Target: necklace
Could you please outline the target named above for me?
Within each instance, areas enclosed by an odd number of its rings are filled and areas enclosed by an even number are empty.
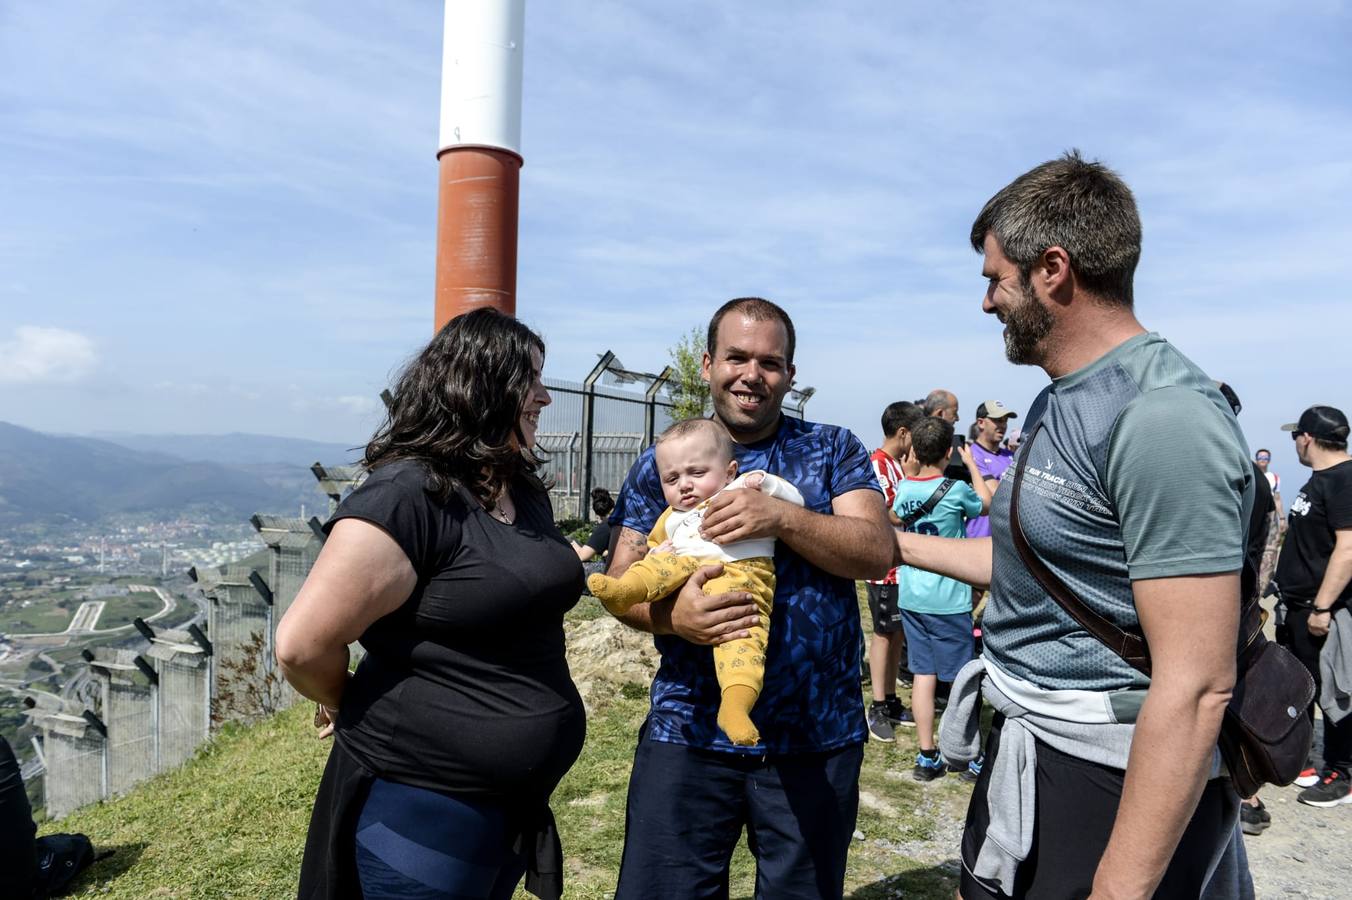
[[[508,525],[514,524],[514,520],[495,502],[492,506],[487,507],[487,510],[494,519]]]

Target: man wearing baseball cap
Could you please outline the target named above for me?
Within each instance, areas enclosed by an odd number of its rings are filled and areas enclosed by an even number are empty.
[[[1320,676],[1320,654],[1335,616],[1340,628],[1352,626],[1347,609],[1352,596],[1352,456],[1348,455],[1349,422],[1342,410],[1317,404],[1304,411],[1297,422],[1282,426],[1282,430],[1291,432],[1299,461],[1314,472],[1290,505],[1287,532],[1274,576],[1287,608],[1287,622],[1293,651],[1314,677],[1321,701],[1326,697]],[[1323,772],[1308,767],[1297,782],[1307,785],[1297,798],[1301,803],[1324,808],[1352,802],[1352,714],[1335,721],[1329,710],[1324,717]]]
[[[1013,460],[1013,453],[1002,445],[1010,419],[1017,418],[1018,414],[995,400],[987,400],[978,405],[976,412],[976,438],[971,451],[978,468],[993,494]],[[985,515],[967,521],[966,532],[968,537],[986,537],[991,534],[989,516]]]

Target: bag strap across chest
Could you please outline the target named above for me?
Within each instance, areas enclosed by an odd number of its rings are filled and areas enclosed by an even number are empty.
[[[1051,597],[1083,628],[1135,669],[1148,676],[1152,673],[1149,647],[1139,630],[1122,628],[1085,604],[1041,559],[1029,544],[1021,525],[1019,513],[1021,489],[1025,474],[1025,468],[1034,442],[1043,430],[1040,422],[1025,441],[1015,466],[1009,517],[1011,538],[1024,565]],[[1237,652],[1242,664],[1246,653],[1253,647],[1262,627],[1262,613],[1256,596],[1249,595],[1255,592],[1244,591]]]
[[[1040,422],[1027,437],[1020,451],[1015,467],[1009,517],[1011,538],[1024,565],[1044,589],[1082,628],[1108,647],[1132,667],[1148,676],[1151,672],[1150,653],[1143,636],[1138,632],[1125,630],[1085,604],[1038,556],[1029,544],[1021,526],[1019,511],[1021,492],[1027,461],[1031,456],[1033,444],[1043,429]]]
[[[932,513],[938,504],[955,484],[955,479],[948,478],[942,481],[924,503],[900,519],[900,527],[907,531],[911,530],[915,523]]]

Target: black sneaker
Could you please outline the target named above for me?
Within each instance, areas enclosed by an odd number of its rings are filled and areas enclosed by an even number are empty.
[[[913,716],[896,697],[891,697],[885,703],[884,710],[893,727],[915,727],[915,721]]]
[[[895,733],[891,722],[887,714],[886,706],[875,702],[870,704],[866,716],[868,728],[871,736],[876,740],[887,743],[895,742]]]
[[[984,761],[984,755],[980,755],[976,760],[971,761],[965,766],[959,767],[949,766],[949,770],[957,773],[961,780],[968,783],[975,784],[979,779]]]
[[[1260,801],[1254,806],[1247,803],[1242,803],[1240,809],[1240,820],[1243,833],[1249,835],[1259,835],[1271,825],[1271,816]]]
[[[916,763],[913,769],[913,776],[917,781],[928,782],[943,777],[947,772],[947,766],[935,750],[932,756],[922,751],[918,754]]]
[[[1317,807],[1328,808],[1343,804],[1352,804],[1352,783],[1349,783],[1347,776],[1336,770],[1328,770],[1320,783],[1306,788],[1297,796],[1297,800],[1304,804]]]

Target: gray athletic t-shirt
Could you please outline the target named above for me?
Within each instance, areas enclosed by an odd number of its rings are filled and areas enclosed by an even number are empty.
[[[1133,580],[1239,571],[1243,563],[1245,530],[1254,494],[1246,441],[1226,401],[1204,373],[1158,334],[1136,335],[1090,365],[1056,380],[1038,396],[1028,415],[1025,436],[1040,426],[1025,473],[1019,509],[1023,530],[1036,553],[1085,603],[1122,627],[1138,627],[1131,584]],[[1113,690],[1147,685],[1149,681],[1076,624],[1025,569],[1009,536],[1009,505],[1013,492],[1011,469],[990,510],[995,553],[991,594],[982,622],[986,654],[1004,670],[1046,689]],[[1029,452],[1026,438],[1018,459]]]

